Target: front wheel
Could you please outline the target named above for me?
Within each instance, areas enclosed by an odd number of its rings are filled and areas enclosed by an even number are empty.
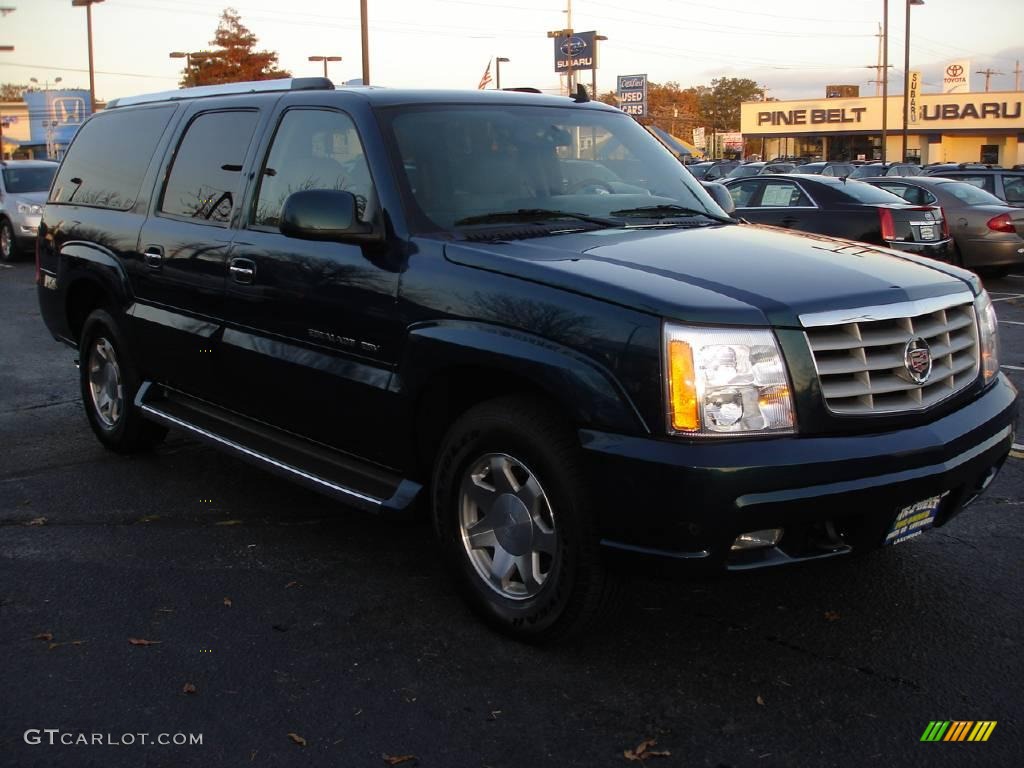
[[[525,398],[508,398],[474,407],[456,422],[444,440],[435,468],[433,501],[434,523],[445,557],[470,605],[491,624],[518,639],[546,642],[578,634],[606,611],[617,589],[601,562],[590,497],[573,431],[545,409]]]
[[[18,254],[18,249],[17,244],[12,226],[9,220],[5,219],[0,219],[0,261],[6,262],[10,262],[15,260]]]
[[[96,309],[88,316],[84,324],[79,347],[80,388],[87,417],[93,432],[104,446],[119,453],[131,453],[146,449],[158,443],[166,434],[166,427],[144,420],[134,404],[134,398],[141,382],[139,373],[129,354],[127,345],[117,323],[106,310]]]

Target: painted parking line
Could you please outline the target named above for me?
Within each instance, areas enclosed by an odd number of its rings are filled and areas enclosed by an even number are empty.
[[[1024,298],[1024,294],[1009,294],[1004,296],[1002,295],[998,298],[991,299],[993,303],[997,302],[1014,300]]]
[[[1011,457],[1019,459],[1024,459],[1024,445],[1016,443],[1013,443],[1011,448],[1010,455]]]
[[[1013,325],[1024,326],[1024,322],[1018,321],[1002,320],[997,321],[1002,324],[1008,324]]]
[[[1006,365],[999,366],[1004,369],[1015,371],[1024,371],[1024,366]]]

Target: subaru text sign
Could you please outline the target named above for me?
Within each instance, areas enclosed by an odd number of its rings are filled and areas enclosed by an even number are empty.
[[[618,76],[617,81],[617,94],[619,101],[619,106],[622,111],[634,117],[647,117],[648,95],[648,82],[646,73],[638,75]]]
[[[576,33],[568,37],[554,37],[554,51],[555,73],[563,73],[571,70],[582,70],[593,69],[597,68],[596,49],[596,31]]]

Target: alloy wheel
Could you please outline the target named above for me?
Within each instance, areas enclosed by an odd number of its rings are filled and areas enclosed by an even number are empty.
[[[96,338],[90,350],[88,361],[88,381],[94,412],[106,429],[113,429],[121,418],[124,408],[124,386],[114,347],[107,338],[101,336]]]
[[[482,581],[504,598],[523,600],[536,596],[558,564],[558,536],[555,520],[548,497],[535,475],[520,461],[504,453],[488,453],[470,464],[465,471],[460,485],[459,506],[461,536],[468,558]]]

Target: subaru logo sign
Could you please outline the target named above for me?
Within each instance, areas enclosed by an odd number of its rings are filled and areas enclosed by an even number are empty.
[[[563,55],[571,57],[579,56],[587,47],[587,43],[579,37],[574,36],[566,39],[561,44],[559,49]]]

